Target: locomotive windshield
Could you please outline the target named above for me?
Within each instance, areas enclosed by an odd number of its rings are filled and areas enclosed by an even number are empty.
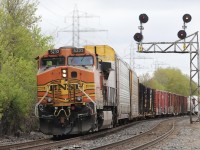
[[[49,57],[47,58],[42,58],[41,61],[41,66],[44,67],[59,66],[64,66],[65,64],[65,57]]]
[[[71,66],[91,66],[95,63],[94,62],[93,56],[69,56],[68,59],[68,65]]]

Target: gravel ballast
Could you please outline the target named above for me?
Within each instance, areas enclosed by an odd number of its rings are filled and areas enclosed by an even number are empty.
[[[156,145],[151,147],[152,148],[148,148],[148,150],[200,150],[200,122],[195,122],[192,124],[190,124],[190,121],[188,116],[187,119],[185,119],[177,123],[175,127],[175,130],[172,135],[165,140]]]
[[[182,120],[177,122],[175,126],[175,130],[172,135],[170,135],[167,139],[147,149],[150,150],[200,150],[200,123],[198,122],[191,124],[190,123],[189,117],[182,117],[183,118]],[[118,140],[122,140],[127,138],[131,136],[137,135],[151,128],[159,122],[161,122],[158,120],[151,120],[149,121],[137,124],[133,126],[110,135],[91,140],[85,140],[82,142],[75,145],[67,145],[61,148],[58,149],[60,150],[69,149],[88,150],[92,148],[118,141]],[[22,142],[26,142],[32,140],[33,140],[50,137],[40,133],[34,132],[33,132],[29,135],[19,137],[5,136],[1,138],[0,139],[0,145],[11,144]]]

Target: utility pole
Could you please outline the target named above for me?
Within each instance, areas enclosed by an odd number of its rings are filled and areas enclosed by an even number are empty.
[[[76,5],[75,6],[73,11],[73,15],[69,17],[72,18],[72,30],[68,30],[58,31],[61,32],[72,32],[72,46],[79,47],[80,45],[80,32],[104,32],[108,30],[100,30],[99,28],[99,30],[91,28],[85,29],[80,29],[80,19],[83,18],[93,18],[97,16],[88,16],[87,13],[84,13],[82,16],[79,12]]]

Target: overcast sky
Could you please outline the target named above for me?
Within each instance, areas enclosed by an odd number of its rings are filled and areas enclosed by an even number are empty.
[[[142,13],[147,13],[149,20],[144,26],[143,34],[144,38],[143,42],[172,42],[178,39],[177,35],[178,31],[182,29],[183,22],[182,17],[184,14],[188,13],[192,16],[192,20],[189,24],[188,22],[186,31],[188,35],[200,30],[200,0],[38,0],[39,2],[37,14],[42,17],[42,22],[38,25],[42,28],[42,32],[46,35],[51,35],[55,37],[54,43],[57,48],[68,45],[72,45],[72,33],[68,32],[59,32],[66,30],[72,30],[72,19],[73,11],[76,6],[81,16],[85,15],[92,16],[91,18],[80,18],[80,29],[108,30],[107,32],[94,32],[80,33],[80,45],[92,44],[105,44],[113,47],[120,56],[130,64],[130,60],[125,58],[130,57],[130,50],[132,54],[134,54],[132,62],[138,75],[145,73],[149,73],[152,74],[157,67],[173,67],[178,68],[185,74],[190,74],[189,61],[190,63],[189,54],[145,54],[137,53],[136,50],[137,45],[132,36],[138,31],[139,21],[138,17]],[[144,57],[147,59],[138,59]]]

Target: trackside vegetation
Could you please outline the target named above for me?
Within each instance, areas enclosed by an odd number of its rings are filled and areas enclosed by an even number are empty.
[[[1,0],[0,3],[0,121],[0,134],[13,134],[19,131],[27,132],[32,129],[36,127],[36,125],[34,122],[33,108],[36,101],[36,84],[37,62],[33,59],[51,47],[52,38],[47,36],[42,36],[40,28],[36,25],[40,21],[40,17],[36,16],[37,5],[37,1],[21,0]]]
[[[182,95],[187,96],[191,95],[190,94],[190,77],[182,73],[179,69],[175,68],[159,68],[154,72],[152,77],[151,78],[149,74],[144,74],[144,75],[140,77],[142,83],[145,85],[154,89],[157,89],[171,92]],[[196,86],[197,88],[197,84],[194,82],[192,82],[192,87],[194,90]]]

